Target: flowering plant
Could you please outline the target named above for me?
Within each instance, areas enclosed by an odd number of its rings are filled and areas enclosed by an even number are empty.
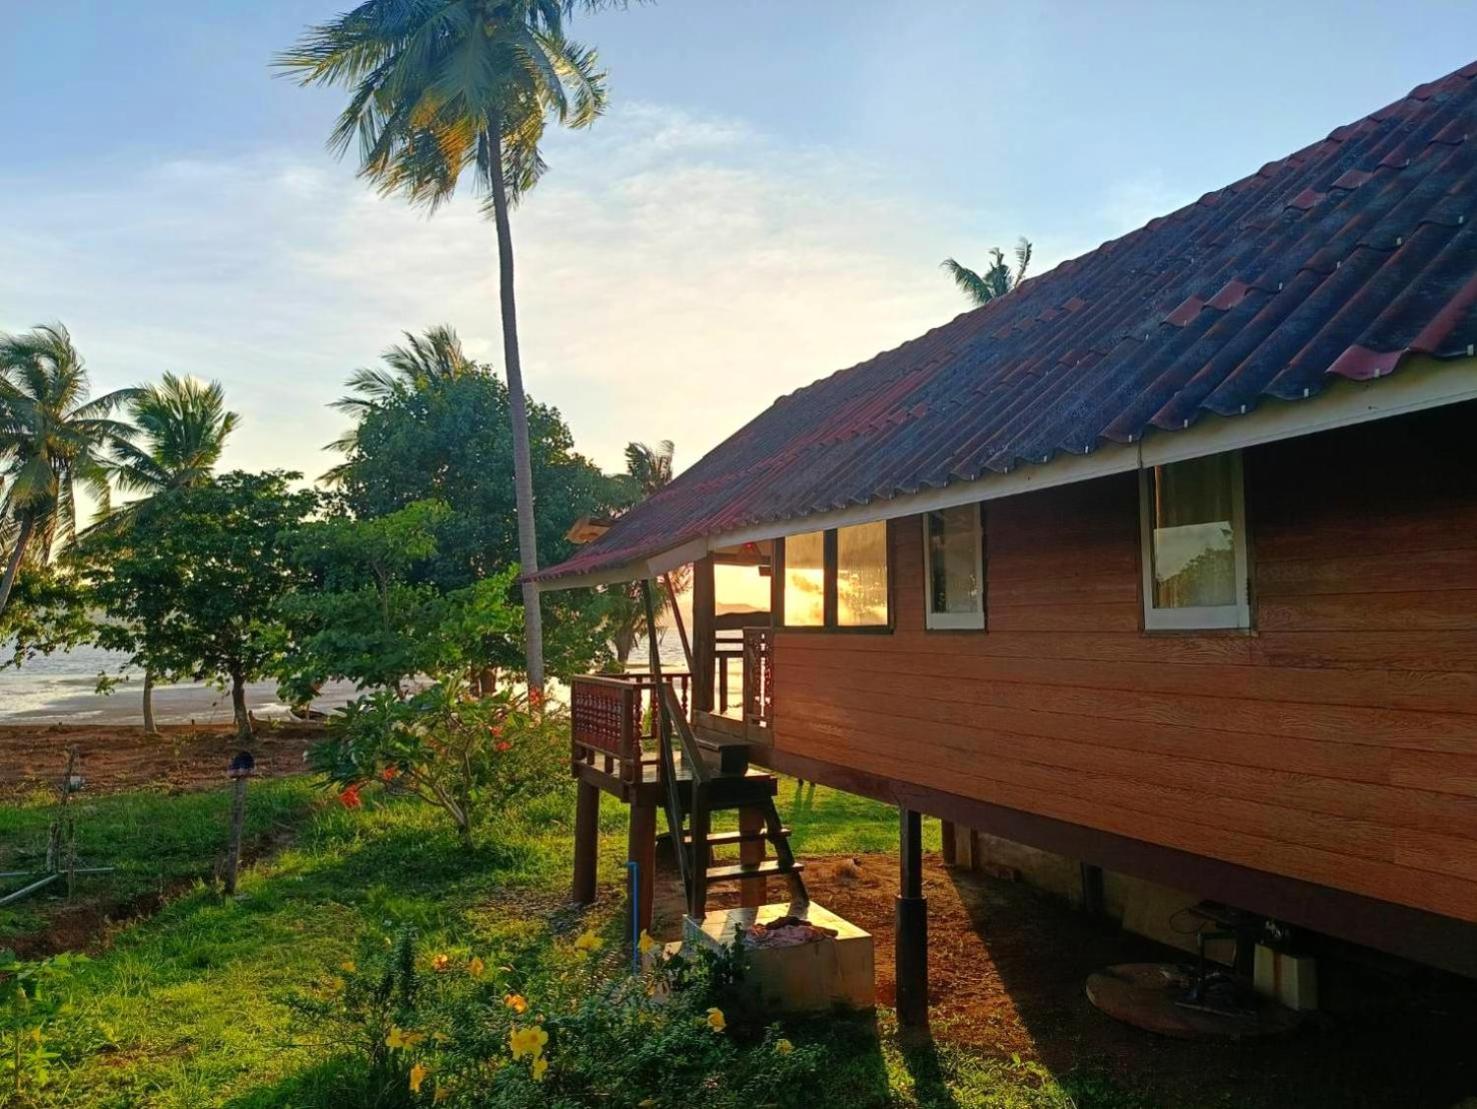
[[[469,696],[464,682],[449,679],[403,700],[391,690],[374,691],[345,706],[329,721],[328,738],[310,751],[310,764],[336,788],[345,807],[359,807],[361,789],[377,782],[417,796],[449,814],[463,842],[469,844],[474,816],[479,810],[503,807],[523,797],[547,790],[560,783],[568,756],[560,717],[546,709],[532,711],[526,697],[506,687],[480,697]]]

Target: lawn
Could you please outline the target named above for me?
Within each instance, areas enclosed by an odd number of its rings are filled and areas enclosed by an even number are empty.
[[[483,824],[471,852],[461,849],[442,816],[422,804],[367,793],[363,809],[348,811],[300,776],[253,783],[247,837],[264,853],[242,876],[240,897],[227,901],[200,879],[223,849],[226,791],[177,794],[127,793],[88,799],[79,808],[82,855],[119,866],[116,875],[87,879],[78,896],[125,903],[163,890],[170,894],[155,914],[119,928],[68,985],[71,1006],[50,1037],[61,1058],[40,1104],[106,1106],[321,1106],[355,1104],[355,1067],[314,1044],[294,1018],[289,998],[328,977],[353,954],[361,937],[413,927],[424,949],[486,953],[489,962],[513,960],[592,926],[607,935],[606,973],[622,974],[620,873],[625,812],[612,803],[603,808],[602,878],[609,882],[596,909],[580,915],[566,905],[572,798],[565,789]],[[817,1020],[784,1029],[797,1045],[822,1044],[828,1063],[808,1102],[816,1106],[1052,1106],[1131,1103],[1080,1074],[1057,1079],[1034,1063],[986,1059],[926,1042],[906,1047],[885,1010],[877,1022]],[[803,855],[892,848],[898,831],[894,810],[831,791],[787,783],[780,801]],[[51,811],[40,803],[0,808],[0,839],[22,857],[43,843]],[[13,937],[35,931],[57,907],[40,900],[0,918],[0,927]]]

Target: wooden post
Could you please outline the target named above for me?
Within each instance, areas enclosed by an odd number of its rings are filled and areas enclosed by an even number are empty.
[[[764,877],[743,879],[740,885],[741,906],[746,907],[759,907],[767,902],[767,882]],[[738,815],[738,824],[740,833],[757,835],[767,827],[763,811],[750,808],[740,808]],[[766,841],[760,837],[750,841],[746,840],[740,842],[740,861],[744,864],[758,864],[764,862],[766,855]]]
[[[707,787],[695,777],[691,780],[692,804],[689,821],[693,865],[689,885],[689,916],[701,924],[705,916],[707,896],[707,870],[710,864],[711,851],[708,845],[711,824],[710,813],[706,796]]]
[[[630,820],[628,832],[628,859],[638,864],[638,883],[635,909],[637,930],[649,930],[651,926],[653,905],[657,815],[655,805],[633,802],[630,806]]]
[[[715,664],[714,660],[716,605],[714,562],[710,555],[695,562],[693,576],[693,683],[692,703],[695,711],[712,712],[714,703]]]
[[[598,837],[600,790],[594,785],[580,779],[577,784],[576,809],[574,835],[574,866],[572,898],[578,904],[589,904],[595,900],[597,879]]]
[[[920,813],[903,808],[900,812],[900,891],[896,901],[895,958],[896,1004],[899,1023],[905,1026],[922,1027],[928,1023],[927,916],[926,900],[922,891],[922,834]]]
[[[228,777],[231,781],[233,793],[230,819],[228,849],[224,877],[224,891],[227,896],[233,896],[236,891],[245,814],[247,781],[254,771],[254,758],[249,752],[241,751],[233,758],[228,769]]]
[[[956,825],[951,821],[941,821],[941,854],[943,863],[948,866],[956,865]]]

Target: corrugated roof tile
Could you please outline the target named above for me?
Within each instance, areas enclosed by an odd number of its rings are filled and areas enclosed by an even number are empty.
[[[1012,293],[861,364],[782,397],[657,495],[628,513],[575,557],[536,576],[545,580],[617,567],[699,538],[1013,470],[1113,442],[1135,442],[1154,429],[1181,431],[1209,413],[1232,417],[1255,410],[1267,396],[1296,401],[1320,393],[1332,375],[1364,381],[1394,373],[1411,351],[1446,357],[1470,353],[1477,343],[1477,234],[1469,217],[1477,187],[1477,66],[1477,61],[1198,201],[1024,283]]]

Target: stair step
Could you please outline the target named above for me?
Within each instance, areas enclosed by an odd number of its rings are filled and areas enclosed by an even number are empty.
[[[767,830],[749,832],[732,831],[709,834],[707,841],[710,847],[765,841],[769,839],[770,835]],[[683,836],[683,843],[690,845],[692,841],[691,832],[685,832]],[[787,827],[783,827],[780,831],[780,836],[788,838],[791,834],[791,830]]]
[[[710,867],[707,871],[707,882],[711,883],[794,874],[804,869],[804,863],[797,862],[786,864],[777,860],[768,860],[757,864],[739,864]]]

